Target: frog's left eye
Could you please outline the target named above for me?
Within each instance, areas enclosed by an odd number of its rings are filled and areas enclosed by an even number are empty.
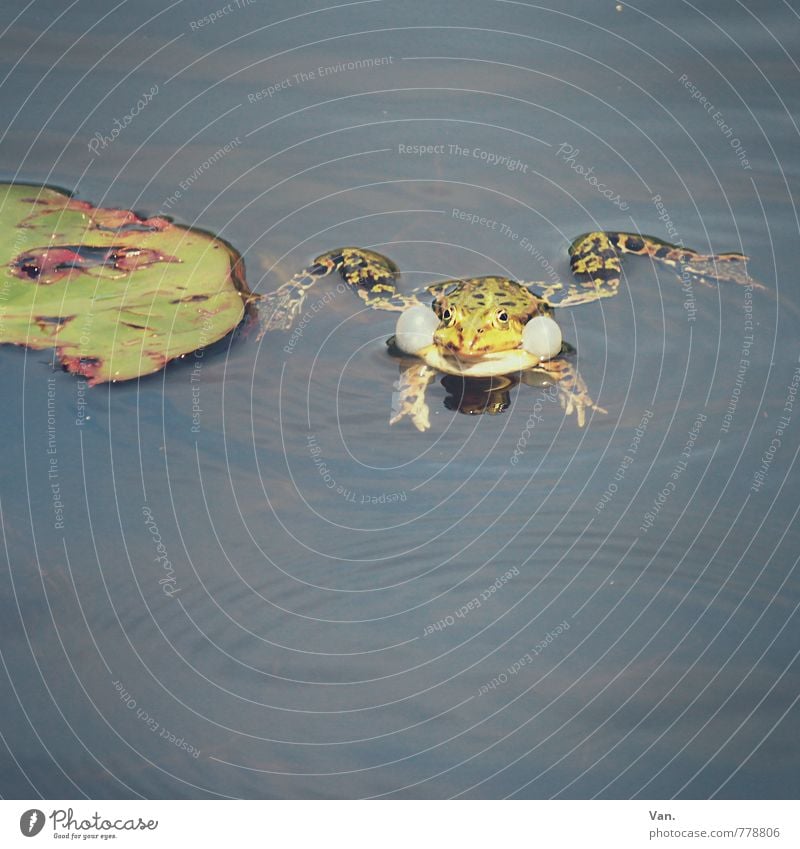
[[[451,309],[445,308],[441,314],[441,319],[446,322],[450,320],[452,316]]]
[[[497,319],[502,323],[508,322],[509,317],[507,311],[503,310],[500,310],[497,315]]]

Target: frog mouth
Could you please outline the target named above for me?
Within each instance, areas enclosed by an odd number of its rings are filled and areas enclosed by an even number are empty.
[[[443,344],[438,343],[434,340],[442,355],[457,362],[470,363],[486,360],[497,360],[520,349],[521,344],[511,349],[506,349],[501,351],[493,350],[470,349],[460,348],[451,342]]]
[[[513,355],[515,350],[478,352],[467,352],[447,350],[443,350],[442,353],[445,358],[457,363],[463,363],[465,366],[482,361],[493,362],[501,361],[509,355]]]
[[[539,364],[539,359],[520,347],[504,351],[470,355],[448,351],[434,344],[418,352],[418,356],[427,364],[445,373],[465,377],[493,377],[529,369]]]
[[[504,354],[508,352],[471,352],[457,351],[446,348],[440,349],[443,356],[458,362],[470,363],[499,356],[497,354]]]

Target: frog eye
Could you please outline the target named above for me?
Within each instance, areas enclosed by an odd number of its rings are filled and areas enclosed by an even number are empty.
[[[441,314],[441,319],[446,322],[450,320],[452,316],[451,309],[445,308]]]
[[[497,315],[498,320],[503,323],[507,322],[509,318],[508,314],[506,310],[500,310]]]

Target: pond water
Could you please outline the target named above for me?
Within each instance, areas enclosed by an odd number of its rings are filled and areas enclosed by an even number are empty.
[[[518,384],[496,416],[458,413],[461,385],[436,378],[428,392],[432,428],[421,434],[406,420],[390,427],[399,365],[385,350],[397,316],[371,310],[330,278],[309,292],[302,332],[259,334],[250,326],[142,381],[93,388],[52,367],[49,353],[2,349],[4,475],[0,491],[3,537],[0,791],[4,797],[796,798],[800,677],[797,454],[800,449],[800,298],[796,281],[799,72],[794,58],[800,11],[795,2],[485,2],[368,0],[327,8],[323,3],[123,4],[99,18],[94,3],[13,2],[14,19],[3,33],[3,179],[63,186],[93,203],[164,215],[220,234],[244,254],[251,289],[269,292],[328,248],[356,244],[391,256],[408,290],[443,278],[496,274],[545,283],[568,276],[567,248],[574,236],[595,229],[643,232],[708,253],[740,250],[761,287],[686,281],[644,259],[628,259],[619,296],[556,314],[599,411],[581,429],[544,387]]]

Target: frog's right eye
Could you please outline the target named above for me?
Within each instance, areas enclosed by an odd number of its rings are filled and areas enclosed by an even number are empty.
[[[445,308],[441,314],[441,319],[448,323],[452,316],[451,309]]]

